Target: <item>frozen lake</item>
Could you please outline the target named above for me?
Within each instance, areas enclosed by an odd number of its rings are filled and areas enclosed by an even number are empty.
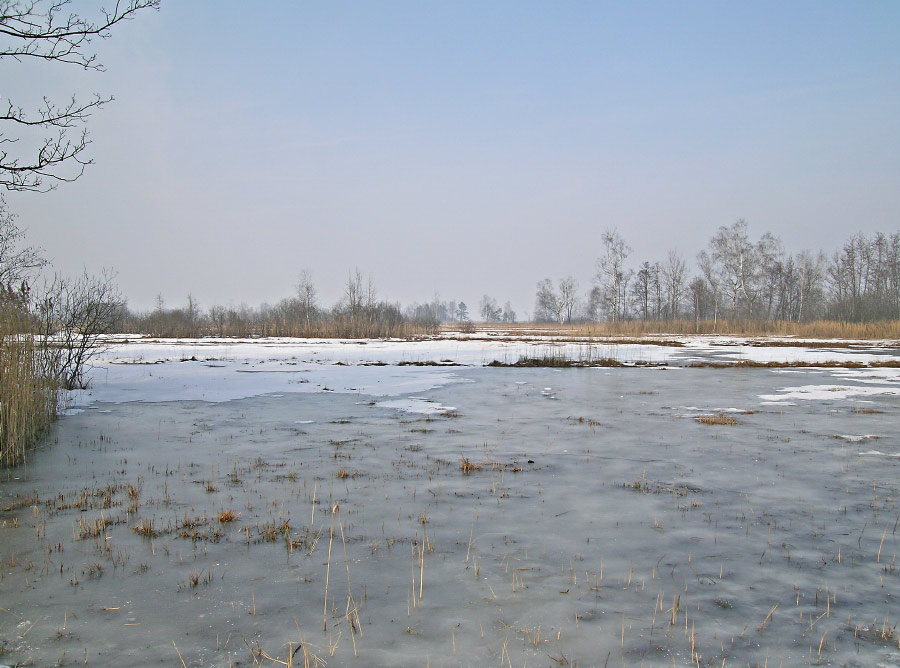
[[[198,342],[184,348],[110,351],[79,411],[60,420],[46,445],[0,486],[0,663],[44,665],[278,665],[272,659],[303,665],[462,666],[900,665],[898,549],[900,466],[900,383],[893,368],[685,368],[683,361],[753,354],[751,349],[628,350],[629,355],[673,364],[665,367],[537,369],[482,367],[497,351],[461,351],[457,349],[332,355],[323,363],[295,353],[213,353]],[[830,355],[893,357],[897,351],[834,349]],[[445,368],[397,362],[473,363]],[[780,348],[758,354],[797,355]]]

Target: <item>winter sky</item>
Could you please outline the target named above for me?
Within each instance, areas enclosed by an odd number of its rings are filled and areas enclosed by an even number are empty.
[[[852,232],[900,229],[900,2],[881,2],[265,2],[163,0],[160,12],[144,12],[95,45],[107,72],[87,74],[69,67],[3,62],[0,94],[16,99],[109,93],[117,99],[89,119],[94,163],[79,180],[48,194],[6,193],[31,243],[42,247],[62,274],[113,267],[132,308],[149,309],[160,292],[169,306],[182,306],[189,291],[202,305],[274,302],[291,294],[301,269],[309,269],[326,305],[338,299],[349,269],[373,276],[380,296],[400,302],[464,299],[474,312],[483,293],[530,314],[537,280],[575,275],[583,292],[589,289],[604,229],[616,227],[633,249],[630,264],[661,259],[674,247],[690,261],[718,227],[745,217],[754,237],[771,230],[793,251],[808,248],[834,251]],[[89,14],[98,3],[84,2],[78,9]]]

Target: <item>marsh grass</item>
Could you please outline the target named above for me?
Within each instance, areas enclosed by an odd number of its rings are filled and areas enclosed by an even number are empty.
[[[885,320],[862,323],[820,320],[802,323],[779,321],[761,321],[738,319],[719,319],[718,321],[704,320],[636,321],[567,324],[535,323],[485,325],[479,329],[479,333],[491,332],[493,339],[498,335],[520,336],[550,336],[573,339],[613,337],[656,337],[668,335],[680,336],[701,334],[712,335],[797,337],[864,340],[883,339],[895,339],[900,337],[900,320]],[[767,342],[761,345],[790,345],[790,342]]]
[[[468,475],[469,473],[483,469],[483,466],[472,461],[462,456],[459,469],[463,472],[461,473]]]
[[[41,338],[27,332],[28,324],[20,314],[8,308],[0,308],[0,466],[9,468],[23,463],[28,450],[34,447],[47,430],[57,414],[59,383],[49,345]]]
[[[695,418],[700,423],[708,425],[721,425],[732,426],[738,423],[735,418],[720,413],[715,415],[699,416]]]

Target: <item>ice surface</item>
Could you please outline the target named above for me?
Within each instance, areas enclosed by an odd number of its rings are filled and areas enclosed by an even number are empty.
[[[456,407],[445,406],[439,403],[426,398],[418,397],[410,397],[405,399],[382,401],[377,402],[376,405],[383,408],[391,408],[405,412],[426,415],[441,414],[456,411]]]
[[[645,665],[889,665],[896,662],[896,635],[889,643],[873,629],[891,628],[898,617],[895,525],[900,495],[900,377],[895,369],[687,368],[692,361],[792,359],[807,363],[897,359],[895,348],[860,344],[858,348],[764,349],[747,340],[683,337],[684,346],[595,345],[588,356],[663,363],[655,368],[552,369],[492,368],[483,364],[560,351],[577,359],[586,349],[572,342],[447,338],[418,342],[245,341],[151,341],[132,337],[97,359],[91,389],[75,395],[77,409],[55,425],[44,446],[0,484],[0,646],[9,665],[182,665],[173,643],[189,666],[272,665],[258,650],[284,661],[300,639],[330,666]],[[694,414],[742,413],[736,424],[701,424]]]
[[[549,356],[580,360],[613,359],[625,364],[648,363],[664,365],[660,371],[702,361],[726,362],[749,361],[757,362],[864,363],[884,361],[894,342],[859,343],[855,348],[760,347],[760,339],[736,339],[724,337],[670,337],[682,346],[635,344],[561,342],[550,339],[527,340],[510,337],[500,341],[455,335],[418,341],[374,340],[358,341],[272,338],[252,339],[151,339],[133,336],[119,337],[93,363],[90,390],[71,393],[71,406],[84,406],[95,402],[196,400],[218,402],[275,393],[332,392],[392,396],[420,393],[457,381],[452,366],[414,367],[420,364],[482,366],[495,360],[513,364],[521,358]],[[829,369],[836,377],[866,384],[886,384],[892,393],[897,386],[900,369]],[[804,399],[821,398],[805,392]],[[866,393],[853,390],[853,397]]]

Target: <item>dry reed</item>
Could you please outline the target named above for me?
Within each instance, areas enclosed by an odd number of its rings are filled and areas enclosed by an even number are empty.
[[[8,308],[0,312],[0,467],[11,467],[23,464],[28,450],[34,447],[56,417],[58,400],[58,374],[53,365],[54,356],[50,354],[50,347],[44,340],[26,331],[28,324],[24,322],[21,315]]]
[[[876,339],[895,339],[900,337],[900,320],[884,320],[858,323],[822,320],[800,323],[784,321],[763,321],[739,319],[720,319],[716,321],[708,320],[631,321],[559,324],[549,323],[486,324],[479,328],[480,332],[490,331],[492,340],[503,334],[518,337],[549,337],[574,338],[633,337],[704,334],[709,335],[803,337],[816,338],[869,340]],[[446,331],[457,331],[454,326],[447,326]]]

